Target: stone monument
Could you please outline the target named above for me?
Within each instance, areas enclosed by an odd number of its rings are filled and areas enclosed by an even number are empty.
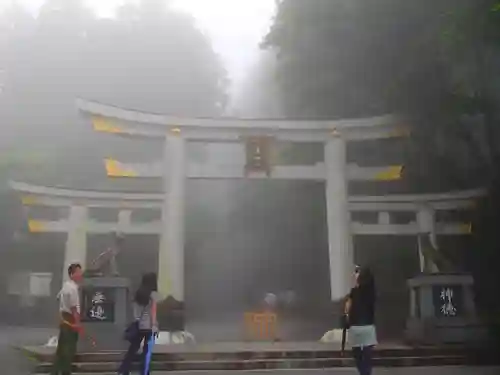
[[[117,265],[116,258],[120,252],[124,243],[124,236],[115,233],[114,240],[114,246],[104,252],[92,263],[93,267],[87,271],[81,288],[81,305],[82,323],[86,332],[95,339],[97,350],[122,349],[127,344],[123,339],[124,329],[131,318],[130,309],[130,283],[128,279],[120,276]],[[80,340],[80,350],[90,350],[88,340]]]
[[[121,251],[124,244],[124,235],[120,233],[115,233],[113,240],[113,246],[112,246],[98,256],[91,264],[90,268],[86,273],[87,277],[105,276],[109,276],[118,277],[119,273],[117,261],[117,258]]]
[[[410,293],[410,309],[407,321],[406,338],[410,343],[418,345],[459,344],[470,345],[479,343],[486,339],[487,333],[478,316],[474,302],[473,279],[471,275],[453,272],[453,265],[437,248],[430,234],[419,235],[419,244],[420,252],[423,256],[422,263],[422,273],[414,278],[407,281]]]
[[[410,316],[407,321],[406,337],[409,342],[416,344],[434,345],[439,344],[472,344],[479,343],[486,339],[487,331],[481,323],[475,308],[473,290],[473,280],[470,275],[460,274],[422,274],[408,281],[410,292]]]

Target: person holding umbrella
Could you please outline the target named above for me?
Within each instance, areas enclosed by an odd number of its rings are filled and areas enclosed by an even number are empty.
[[[377,341],[375,325],[375,313],[376,291],[374,278],[372,273],[369,268],[364,268],[356,267],[355,274],[355,285],[351,290],[345,306],[345,316],[346,324],[349,328],[348,340],[352,347],[353,354],[358,371],[360,375],[371,375],[372,371],[372,356],[373,348],[377,345]]]
[[[127,334],[127,338],[130,343],[128,350],[125,355],[119,368],[118,374],[125,375],[129,375],[132,362],[134,357],[139,350],[142,342],[143,346],[141,361],[141,374],[149,375],[148,354],[150,350],[149,346],[154,341],[153,337],[158,335],[157,308],[158,295],[157,290],[157,276],[154,272],[143,275],[141,284],[136,293],[134,298],[133,309],[135,321],[131,325]]]

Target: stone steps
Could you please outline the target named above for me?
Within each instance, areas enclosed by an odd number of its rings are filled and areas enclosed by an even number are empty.
[[[351,357],[331,357],[329,358],[287,358],[243,359],[230,358],[224,359],[192,360],[162,360],[154,359],[151,366],[154,371],[229,371],[283,369],[317,369],[347,367],[353,367],[354,363]],[[476,365],[491,365],[498,364],[493,357],[486,357],[462,355],[453,355],[411,356],[388,356],[382,357],[378,356],[374,358],[374,365],[380,367],[408,367],[431,366],[453,366]],[[74,371],[81,373],[99,373],[116,371],[119,361],[108,362],[104,361],[92,362],[75,362]],[[36,364],[35,371],[40,374],[49,373],[51,366],[49,362]]]
[[[279,350],[259,349],[240,351],[213,351],[194,348],[190,350],[169,348],[154,348],[161,349],[153,354],[152,363],[152,369],[158,371],[231,371],[254,370],[287,369],[315,369],[353,367],[354,364],[349,351],[343,354],[337,349],[304,350],[298,349]],[[426,347],[418,348],[402,347],[386,348],[382,347],[374,350],[374,358],[375,366],[382,367],[454,366],[475,365],[495,365],[500,364],[498,356],[493,353],[477,349],[454,347]],[[74,365],[74,372],[89,374],[115,373],[124,353],[119,351],[109,352],[83,353],[78,355]],[[50,372],[52,359],[52,351],[44,350],[32,351],[30,358],[34,359],[33,369],[36,374],[46,374]],[[28,353],[24,348],[24,356]]]
[[[157,371],[232,371],[251,370],[286,369],[316,369],[346,367],[353,367],[355,362],[350,358],[337,358],[333,359],[293,359],[285,360],[277,359],[240,361],[232,360],[202,361],[160,362],[152,362],[151,369]],[[432,357],[402,357],[374,358],[375,366],[384,367],[405,367],[428,366],[453,366],[468,365],[467,361],[464,357],[456,356],[436,356]],[[88,363],[77,363],[74,367],[74,372],[83,373],[99,373],[116,371],[119,362],[90,362]],[[50,364],[44,363],[36,367],[37,374],[50,373],[51,368]]]
[[[227,360],[262,360],[266,359],[270,360],[275,359],[285,360],[290,359],[331,359],[349,357],[349,349],[343,356],[339,349],[324,350],[265,350],[227,351],[175,351],[153,352],[153,361],[173,362],[184,361],[204,361]],[[424,347],[420,348],[391,348],[375,349],[374,356],[378,358],[421,357],[446,356],[476,356],[484,354],[481,350],[469,349],[457,347]],[[122,351],[107,352],[81,353],[76,356],[75,362],[116,362],[120,361],[123,355]],[[53,356],[52,351],[33,351],[29,349],[20,349],[30,357],[41,362],[50,362]]]

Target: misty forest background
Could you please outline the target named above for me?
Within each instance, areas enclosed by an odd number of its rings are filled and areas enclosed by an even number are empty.
[[[16,266],[29,264],[35,253],[45,252],[36,266],[61,269],[64,240],[52,235],[27,235],[23,229],[26,218],[15,195],[8,190],[7,181],[13,179],[50,186],[100,190],[159,191],[161,185],[156,181],[108,180],[101,161],[110,156],[123,161],[150,161],[161,156],[161,145],[92,133],[91,125],[75,111],[75,98],[80,97],[133,109],[184,116],[326,119],[367,117],[391,113],[402,114],[412,134],[399,144],[351,145],[357,160],[385,159],[390,163],[395,156],[406,166],[403,180],[391,185],[349,186],[351,194],[371,194],[444,191],[482,187],[488,192],[473,214],[473,239],[460,238],[448,246],[467,249],[458,259],[461,269],[475,273],[478,303],[490,324],[499,315],[500,301],[490,291],[500,288],[500,274],[496,271],[500,258],[500,243],[495,229],[500,216],[500,1],[496,0],[280,0],[270,31],[262,42],[260,58],[234,96],[230,98],[228,76],[209,39],[196,28],[193,18],[168,8],[161,0],[144,0],[138,5],[123,5],[115,19],[99,19],[78,0],[47,0],[36,18],[15,3],[0,16],[0,52],[1,186],[0,239],[1,250]],[[202,311],[215,298],[221,310],[247,302],[267,291],[292,289],[310,304],[329,300],[324,193],[321,185],[311,183],[200,181],[188,182],[187,233],[187,303]],[[387,288],[381,303],[397,310],[403,325],[407,302],[404,280],[418,272],[416,239],[381,237],[355,239],[356,258],[374,267],[381,289]],[[130,261],[136,277],[155,263],[157,238],[131,238],[128,247],[141,250],[141,264]],[[281,162],[315,157],[319,152],[314,146],[304,149],[284,148],[280,154]],[[88,240],[91,255],[109,244],[108,238]],[[203,158],[204,148],[197,148],[190,151],[190,157]],[[395,285],[387,275],[400,281]]]

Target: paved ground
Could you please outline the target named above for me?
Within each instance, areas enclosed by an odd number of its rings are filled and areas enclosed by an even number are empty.
[[[209,353],[213,352],[228,353],[233,353],[236,349],[243,352],[246,351],[250,352],[263,350],[268,351],[277,351],[279,352],[293,350],[309,351],[340,350],[342,345],[338,341],[325,343],[317,342],[225,342],[203,343],[193,343],[169,345],[156,342],[153,351],[155,353],[187,353],[191,352],[200,353]],[[31,351],[42,355],[51,354],[55,351],[55,347],[47,347],[23,345]],[[382,343],[377,346],[377,349],[408,349],[409,347],[399,343]],[[104,349],[99,347],[99,342],[97,342],[97,349]],[[349,350],[349,345],[346,345],[346,349]],[[116,352],[116,347],[111,350]],[[80,347],[82,351],[86,351]]]
[[[463,367],[452,367],[424,368],[400,368],[386,369],[378,368],[374,370],[373,375],[496,375],[500,374],[500,368],[485,368]],[[189,375],[275,375],[355,375],[358,373],[353,369],[335,369],[331,370],[286,370],[264,371],[232,372],[189,372]],[[154,373],[157,375],[186,375],[186,373],[166,372],[164,373]]]
[[[44,343],[49,337],[55,333],[53,329],[32,328],[20,327],[0,327],[0,363],[1,367],[0,372],[1,375],[24,375],[28,374],[26,364],[19,360],[20,356],[19,357],[11,347],[17,344],[32,345],[39,345]],[[383,369],[375,369],[373,375],[496,375],[500,374],[500,368],[446,367],[438,368],[405,368]],[[355,375],[356,371],[352,369],[335,369],[333,370],[289,370],[267,371],[251,371],[243,373],[249,375]],[[241,372],[190,372],[189,375],[241,375]],[[166,373],[155,373],[158,375],[186,375],[186,373],[179,373],[170,372]]]
[[[0,326],[0,363],[1,367],[0,372],[1,375],[24,375],[28,373],[27,368],[27,364],[12,347],[16,345],[25,344],[39,345],[45,343],[50,336],[54,334],[54,330],[52,329],[16,327],[10,327]]]

